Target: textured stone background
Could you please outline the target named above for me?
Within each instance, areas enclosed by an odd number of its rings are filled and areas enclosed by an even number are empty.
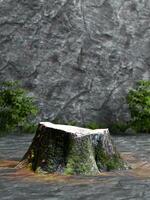
[[[41,110],[41,116],[42,120],[47,118],[51,120],[58,118],[71,121],[72,120],[84,123],[88,121],[98,121],[127,120],[129,116],[125,102],[125,97],[129,89],[134,86],[137,80],[150,78],[150,0],[31,0],[0,0],[0,80],[22,80],[24,87],[28,88],[37,99]]]

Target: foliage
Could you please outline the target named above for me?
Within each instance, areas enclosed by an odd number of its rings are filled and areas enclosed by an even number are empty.
[[[30,125],[29,121],[33,118],[32,117],[36,115],[37,111],[37,109],[35,105],[32,97],[27,96],[27,92],[26,90],[21,88],[18,81],[12,81],[8,82],[4,82],[0,84],[0,121],[1,127],[0,131],[3,132],[7,132],[13,130],[17,130],[15,129],[19,127],[24,128]]]
[[[73,126],[77,126],[77,122],[75,121],[69,121],[68,120],[67,125]]]
[[[129,124],[122,122],[115,122],[110,124],[102,123],[91,122],[85,125],[86,128],[94,129],[98,129],[109,128],[111,134],[122,134],[129,128]]]
[[[110,125],[108,127],[110,131],[110,133],[115,134],[123,134],[129,127],[130,126],[126,123],[122,122],[115,122],[117,123],[113,123]]]
[[[131,115],[131,126],[138,132],[150,132],[150,81],[145,81],[143,80],[138,82],[136,89],[134,89],[130,90],[127,96],[127,102],[128,102]]]
[[[32,133],[35,133],[37,128],[37,125],[33,123],[27,123],[25,124],[23,125],[25,126],[20,127],[20,131],[24,133],[30,133],[28,134]]]
[[[106,128],[106,125],[100,123],[94,122],[89,122],[89,123],[85,125],[85,128],[93,129],[94,130],[95,129]]]

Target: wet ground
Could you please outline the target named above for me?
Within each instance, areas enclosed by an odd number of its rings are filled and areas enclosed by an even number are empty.
[[[77,177],[67,176],[57,176],[59,175],[43,176],[37,175],[26,170],[18,170],[14,169],[14,167],[18,161],[23,156],[32,140],[33,135],[25,135],[23,136],[9,136],[0,138],[0,200],[71,200],[141,200],[150,200],[150,135],[134,136],[129,136],[125,137],[119,136],[113,138],[118,150],[119,150],[124,158],[131,166],[133,170],[110,172],[101,174],[101,176],[91,177],[75,176]]]

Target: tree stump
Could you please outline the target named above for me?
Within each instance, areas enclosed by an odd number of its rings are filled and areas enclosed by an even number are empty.
[[[32,143],[22,159],[17,166],[17,168],[30,167],[32,171],[43,173],[49,173],[72,174],[97,175],[102,171],[107,170],[124,168],[124,163],[116,149],[111,139],[108,129],[97,129],[93,130],[89,129],[66,125],[54,124],[47,122],[41,122],[38,126],[36,133],[33,139]]]

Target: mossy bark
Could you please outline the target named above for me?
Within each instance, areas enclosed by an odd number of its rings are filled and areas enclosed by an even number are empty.
[[[22,159],[17,166],[17,168],[28,167],[32,170],[36,172],[43,173],[52,173],[71,174],[75,174],[94,175],[98,174],[103,170],[120,169],[125,167],[124,163],[112,142],[108,129],[99,129],[93,130],[70,126],[60,125],[55,125],[51,123],[40,123],[38,127],[34,138],[28,150],[25,154]]]

